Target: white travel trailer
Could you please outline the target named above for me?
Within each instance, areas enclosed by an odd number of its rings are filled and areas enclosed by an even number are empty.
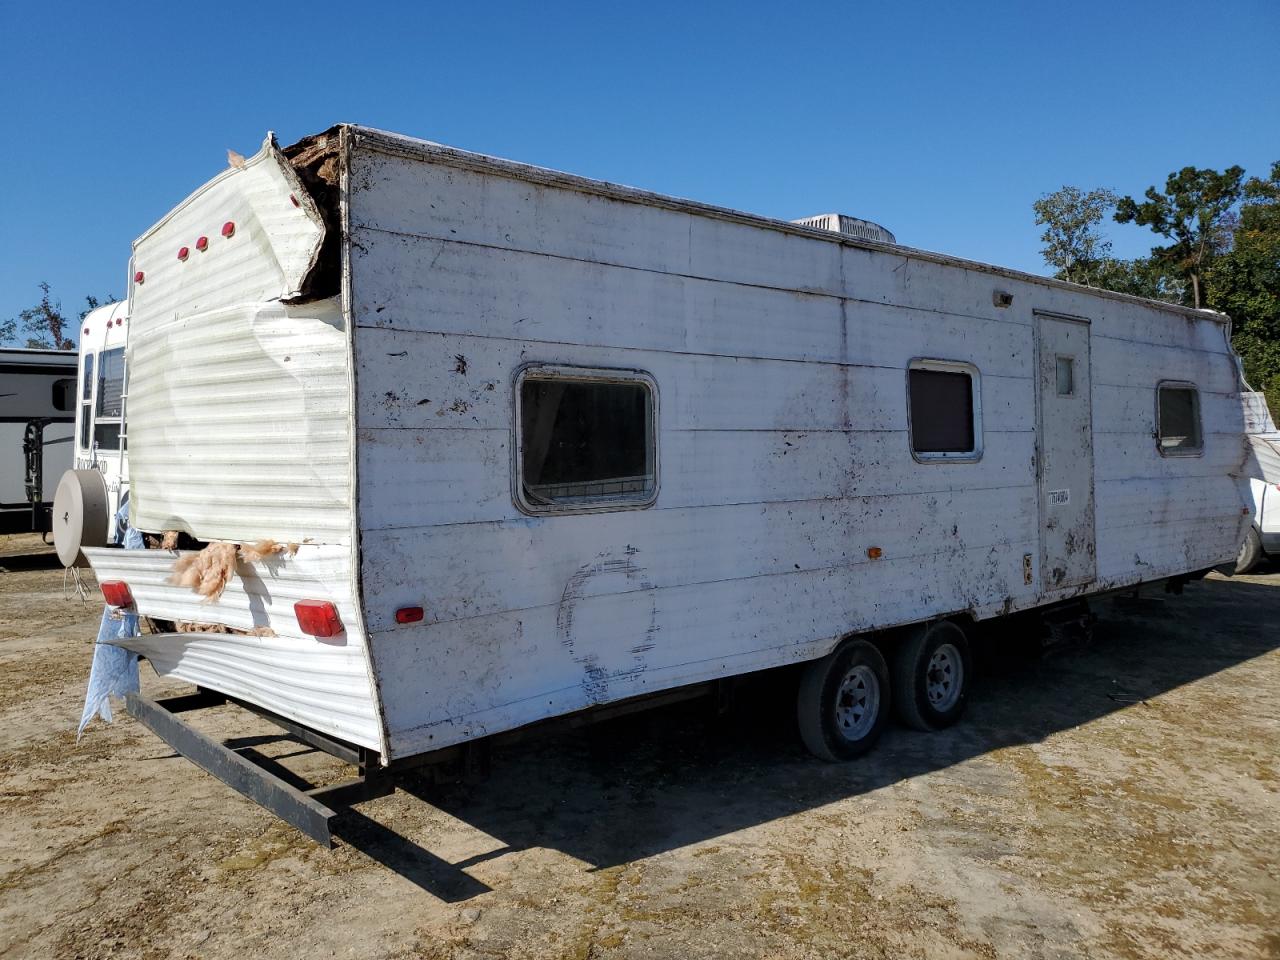
[[[57,482],[71,463],[71,441],[75,414],[76,356],[74,352],[42,349],[0,348],[0,533],[50,532],[50,507]]]
[[[76,413],[75,469],[94,469],[103,475],[113,507],[118,506],[128,484],[124,413],[127,304],[123,301],[102,306],[90,312],[83,320],[78,363],[79,403]]]
[[[120,642],[201,692],[166,706],[133,696],[130,708],[183,752],[322,840],[332,811],[193,732],[174,713],[225,698],[253,709],[374,772],[445,755],[443,751],[552,718],[657,694],[681,695],[753,670],[805,663],[796,710],[805,744],[828,760],[856,755],[876,740],[891,706],[916,727],[943,727],[961,712],[970,673],[967,634],[972,623],[1154,581],[1181,581],[1233,560],[1247,522],[1235,478],[1245,454],[1237,367],[1224,316],[1084,288],[870,239],[870,227],[848,232],[780,222],[344,124],[281,151],[274,143],[205,184],[135,242],[128,310],[130,507],[134,526],[181,549],[85,550],[108,595],[149,617],[157,631]],[[170,581],[175,562],[195,548],[266,540],[296,545],[296,552],[246,549],[215,601]]]
[[[127,495],[128,473],[124,411],[125,397],[126,303],[122,301],[95,308],[83,320],[70,409],[74,411],[74,428],[70,439],[73,449],[72,470],[63,474],[54,495],[51,527],[61,560],[68,566],[85,565],[81,547],[104,545],[112,540],[116,513]]]

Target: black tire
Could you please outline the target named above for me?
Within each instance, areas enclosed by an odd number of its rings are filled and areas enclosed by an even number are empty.
[[[892,654],[892,680],[895,713],[904,725],[923,731],[939,730],[954,724],[963,713],[967,703],[969,683],[972,673],[972,661],[968,640],[963,630],[952,621],[940,621],[914,627],[901,641]]]
[[[1246,574],[1253,570],[1262,559],[1262,549],[1260,537],[1257,529],[1251,525],[1241,545],[1235,564],[1235,573],[1241,575]]]
[[[878,648],[865,641],[855,640],[847,642],[825,657],[808,664],[800,681],[797,699],[797,717],[800,735],[807,749],[818,758],[832,762],[850,760],[870,750],[880,738],[889,717],[891,689],[888,667]]]

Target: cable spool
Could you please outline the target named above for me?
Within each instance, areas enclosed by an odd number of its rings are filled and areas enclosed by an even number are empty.
[[[106,545],[109,524],[107,489],[102,473],[94,469],[75,469],[65,471],[55,493],[52,519],[55,548],[59,558],[65,567],[89,567],[89,562],[82,551],[82,547],[100,547]]]

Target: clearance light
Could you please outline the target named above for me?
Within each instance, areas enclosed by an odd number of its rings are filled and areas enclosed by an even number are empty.
[[[195,246],[197,250],[203,252],[208,249],[208,239],[206,236],[202,236],[197,239]]]
[[[105,581],[100,584],[101,591],[107,603],[114,607],[131,607],[134,602],[128,585],[122,581]]]
[[[290,194],[289,198],[292,203],[295,207],[300,207],[300,203],[297,198],[294,194]]]
[[[228,221],[222,226],[221,233],[224,238],[229,238],[233,236],[235,232],[235,225],[233,221]]]
[[[145,276],[143,271],[137,271],[134,276],[134,282],[137,284],[143,284]]]
[[[181,261],[186,261],[189,256],[189,247],[184,246],[179,249],[177,255],[177,259]]]
[[[343,627],[334,604],[328,601],[316,600],[300,600],[294,606],[296,619],[300,629],[305,633],[314,637],[323,638],[333,637],[343,632]]]
[[[423,620],[424,616],[424,611],[422,607],[416,606],[412,607],[399,608],[394,615],[397,622],[403,624],[419,622]]]

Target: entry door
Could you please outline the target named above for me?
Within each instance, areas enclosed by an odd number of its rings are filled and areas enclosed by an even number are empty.
[[[1039,389],[1037,461],[1040,502],[1041,547],[1040,566],[1042,588],[1047,590],[1088,583],[1095,579],[1096,565],[1093,453],[1090,381],[1090,329],[1089,322],[1037,314],[1037,364]]]

